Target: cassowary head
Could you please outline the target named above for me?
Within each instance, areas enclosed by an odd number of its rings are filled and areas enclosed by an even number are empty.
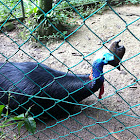
[[[91,72],[91,78],[89,79],[92,79],[92,76],[96,78],[102,73],[103,73],[103,66],[108,64],[110,61],[114,61],[114,55],[107,50],[102,50],[104,51],[99,51],[95,56],[93,62],[93,66]]]
[[[109,64],[115,67],[119,65],[119,63],[125,52],[124,50],[125,50],[124,46],[122,47],[121,47],[117,44],[121,41],[117,41],[111,46],[111,50],[108,50],[108,49],[100,51],[95,55],[93,63],[93,66],[90,74],[89,77],[90,80],[93,80],[93,78],[99,78],[101,88],[100,86],[100,88],[99,97],[97,98],[101,99],[102,97],[103,92],[104,94],[104,85],[103,83],[104,79],[103,74],[101,77],[101,75],[103,72],[103,66]],[[119,56],[120,57],[120,61],[117,57],[115,56]],[[120,70],[119,67],[118,69]],[[94,82],[93,85],[94,87]]]
[[[101,77],[101,75],[103,72],[103,66],[108,64],[110,61],[114,61],[114,55],[107,50],[102,50],[104,51],[99,51],[94,58],[93,65],[91,72],[89,76],[89,79],[92,80],[95,78],[99,79],[100,82],[98,84],[99,87],[97,88],[100,88],[99,97],[97,98],[101,99],[102,97],[103,92],[104,94],[104,84],[103,86],[104,79],[103,74]],[[94,81],[92,84],[92,87],[94,87]]]
[[[90,80],[93,80],[93,78],[97,78],[97,79],[99,78],[101,88],[100,86],[99,100],[100,99],[102,98],[102,94],[104,93],[104,85],[103,83],[104,79],[103,74],[101,77],[101,75],[103,72],[103,66],[109,64],[115,67],[118,66],[117,68],[120,70],[119,63],[123,56],[125,52],[125,50],[124,46],[119,46],[119,45],[120,39],[119,41],[115,41],[111,46],[109,50],[108,49],[100,51],[95,55],[93,63],[93,66],[90,74],[89,77]],[[94,82],[93,85],[91,86],[94,86]],[[118,57],[118,58],[116,57],[117,55]],[[102,87],[101,85],[102,83]],[[119,58],[121,59],[118,59]]]
[[[94,59],[93,66],[99,64],[101,68],[103,65],[110,64],[112,66],[117,67],[118,70],[120,70],[120,66],[118,66],[121,60],[125,53],[125,48],[124,46],[120,46],[119,43],[121,40],[120,40],[113,42],[110,47],[109,50],[107,49],[100,51],[97,53]]]

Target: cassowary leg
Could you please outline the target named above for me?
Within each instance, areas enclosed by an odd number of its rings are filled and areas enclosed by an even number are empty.
[[[104,94],[104,84],[103,84],[100,89],[99,96],[98,98],[101,99],[103,94]]]

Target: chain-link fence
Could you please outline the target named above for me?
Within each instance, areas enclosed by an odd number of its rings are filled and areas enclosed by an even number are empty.
[[[139,74],[140,61],[139,57],[140,53],[140,34],[140,15],[139,11],[133,13],[131,10],[133,7],[129,6],[122,10],[114,8],[109,1],[98,1],[93,4],[96,8],[88,15],[84,16],[77,5],[75,6],[76,1],[72,2],[62,0],[54,2],[52,8],[47,13],[43,12],[39,5],[33,1],[24,1],[20,0],[11,7],[8,6],[8,2],[0,1],[1,10],[6,9],[5,16],[3,11],[1,14],[2,18],[0,26],[1,34],[0,32],[1,41],[0,58],[1,62],[0,69],[1,84],[0,103],[1,105],[5,105],[9,104],[9,115],[18,115],[28,110],[29,107],[36,108],[38,109],[29,111],[36,121],[37,126],[35,134],[27,132],[24,127],[22,127],[20,136],[17,136],[18,125],[7,126],[3,131],[4,133],[0,139],[66,139],[64,140],[81,139],[85,140],[94,139],[112,139],[129,139],[131,140],[140,139],[140,99],[139,90],[140,72]],[[105,92],[102,99],[98,99],[98,92],[93,92],[88,87],[86,90],[80,86],[75,89],[73,86],[80,82],[85,86],[90,83],[81,81],[81,80],[77,74],[89,74],[92,66],[92,61],[95,53],[105,48],[108,48],[109,43],[118,38],[122,40],[126,49],[126,53],[120,64],[122,70],[120,73],[116,68],[109,66],[105,66],[104,74],[105,76]],[[70,10],[73,16],[66,19],[68,22],[76,18],[75,25],[70,31],[65,32],[60,29],[48,15],[61,9]],[[42,38],[38,37],[38,29],[46,22],[50,24],[48,25],[54,29],[50,31],[61,34],[61,40],[55,41],[48,45]],[[38,25],[30,27],[28,23],[29,21],[25,24],[21,19],[26,18],[26,10],[24,14],[24,6],[33,5],[34,9],[42,11],[41,16],[37,21]],[[10,19],[14,20],[16,27],[19,31],[15,30],[11,32],[7,32],[4,27]],[[19,39],[15,34],[19,34],[26,37],[24,41]],[[52,120],[40,117],[46,112],[46,116],[51,116]],[[92,1],[85,1],[86,6],[92,5]],[[69,72],[75,77],[73,81],[69,76]],[[83,96],[90,91],[90,96],[87,98]],[[33,22],[33,16],[29,17],[30,22]],[[15,14],[17,9],[19,9],[20,14]],[[22,33],[23,30],[26,30],[27,35]],[[69,104],[69,110],[66,109],[67,104]],[[72,105],[78,105],[73,108],[71,110]],[[49,69],[49,67],[55,69],[54,71]],[[80,103],[80,99],[86,99]],[[138,4],[134,9],[140,7]],[[67,95],[63,97],[64,91]],[[8,104],[8,98],[10,95],[10,100]],[[2,117],[1,122],[6,118]],[[63,16],[67,16],[64,11]],[[16,62],[26,62],[24,63],[14,63]],[[66,72],[60,72],[56,70],[64,71]],[[69,89],[66,88],[69,84]],[[63,116],[65,111],[66,116]],[[62,116],[59,119],[58,115]],[[93,81],[98,79],[94,78]]]

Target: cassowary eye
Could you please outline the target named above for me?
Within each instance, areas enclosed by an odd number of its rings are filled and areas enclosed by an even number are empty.
[[[105,60],[105,57],[103,57],[103,60]]]

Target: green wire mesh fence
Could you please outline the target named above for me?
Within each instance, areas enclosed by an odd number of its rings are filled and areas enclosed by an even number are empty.
[[[128,14],[128,19],[124,15],[128,11],[120,11],[111,6],[109,1],[98,1],[99,7],[88,16],[84,17],[81,13],[78,8],[73,5],[73,3],[67,0],[61,0],[54,4],[51,10],[46,13],[32,0],[26,1],[19,0],[12,8],[8,7],[7,3],[0,1],[0,6],[6,8],[8,11],[5,21],[0,24],[1,35],[0,33],[1,40],[0,59],[5,64],[8,62],[19,61],[17,62],[30,61],[35,62],[39,64],[43,63],[51,67],[62,71],[71,72],[75,75],[78,73],[89,73],[94,53],[107,47],[112,40],[120,37],[126,48],[126,54],[120,64],[123,71],[119,72],[114,68],[108,66],[105,70],[104,74],[105,76],[105,94],[102,99],[98,99],[95,93],[85,101],[78,103],[73,103],[74,104],[80,107],[80,111],[76,111],[76,113],[71,114],[68,112],[69,116],[61,119],[47,120],[40,118],[41,114],[34,115],[31,113],[36,120],[37,126],[35,134],[27,132],[23,126],[21,134],[17,139],[57,139],[61,140],[63,139],[67,140],[76,139],[86,140],[93,139],[112,139],[110,140],[118,139],[120,140],[125,139],[136,140],[140,139],[140,103],[139,86],[140,76],[139,72],[140,62],[140,48],[140,13]],[[64,3],[71,8],[73,13],[75,13],[80,18],[76,20],[77,26],[69,34],[65,34],[56,27],[55,24],[48,16],[51,12],[64,7]],[[42,11],[43,18],[36,27],[34,26],[31,28],[19,19],[15,13],[16,9],[22,2],[27,3]],[[46,20],[50,25],[52,27],[62,36],[63,40],[50,45],[46,44],[37,37],[35,33],[36,31]],[[22,27],[21,29],[26,29],[29,33],[25,41],[19,40],[14,37],[15,33],[9,33],[2,29],[4,26],[12,16]],[[15,135],[17,135],[17,125],[13,126],[8,126],[4,131],[5,137],[1,137],[1,139],[14,139]],[[26,96],[32,101],[32,98],[43,99],[47,99],[47,97],[40,97],[37,92],[34,96],[25,93],[13,93]],[[32,47],[29,42],[33,39],[38,43],[40,47]],[[65,99],[60,100],[51,98],[56,104],[60,102],[65,102]],[[101,14],[97,14],[104,8],[108,9]],[[104,13],[109,12],[110,16],[109,17],[105,17]],[[4,38],[8,39],[9,45],[5,44]],[[16,86],[22,79],[16,83],[12,84]],[[87,3],[92,3],[92,0],[84,2]],[[31,71],[23,74],[27,76]],[[18,105],[22,107],[25,103]],[[14,113],[16,109],[10,111]],[[56,80],[62,77],[54,78]],[[41,92],[43,88],[39,87]],[[86,44],[84,40],[88,40]],[[48,111],[44,109],[43,112]],[[3,104],[1,100],[0,104]],[[98,26],[100,24],[103,26]],[[35,67],[32,71],[36,69]],[[14,63],[12,63],[15,67]],[[1,121],[3,121],[2,117]]]

